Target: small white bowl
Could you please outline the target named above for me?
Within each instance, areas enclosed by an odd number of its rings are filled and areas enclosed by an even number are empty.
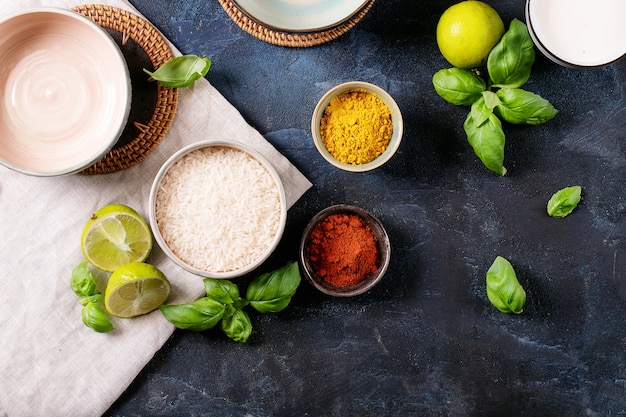
[[[157,174],[151,188],[149,204],[149,218],[154,237],[160,247],[168,257],[185,270],[200,276],[221,279],[230,279],[247,274],[262,264],[273,252],[281,240],[286,225],[287,209],[284,189],[279,176],[270,163],[258,153],[242,144],[230,141],[203,141],[188,146],[178,151],[167,160]],[[231,180],[243,178],[241,190],[235,190]],[[270,226],[264,229],[258,225],[260,220],[269,220]],[[252,179],[242,176],[244,171],[258,174]],[[269,207],[253,206],[260,201],[267,202]],[[258,232],[257,236],[251,236],[251,232]],[[213,230],[221,231],[212,234]]]
[[[101,159],[117,142],[126,124],[132,98],[129,71],[121,51],[110,35],[94,22],[79,14],[68,10],[53,8],[37,8],[11,15],[0,20],[0,89],[3,93],[0,99],[3,116],[0,120],[0,163],[18,172],[36,176],[55,176],[79,172]]]
[[[353,81],[338,85],[328,91],[320,100],[316,106],[313,113],[311,125],[312,136],[315,145],[322,157],[334,166],[347,171],[356,172],[365,172],[380,167],[390,159],[395,153],[400,145],[403,133],[403,121],[400,109],[392,97],[383,89],[375,85],[365,82],[357,81]],[[320,126],[322,118],[326,109],[333,98],[352,91],[365,91],[377,95],[387,106],[390,110],[393,127],[392,137],[385,151],[375,159],[367,163],[355,165],[342,162],[335,158],[328,150],[321,139]]]
[[[626,26],[623,21],[626,16],[626,2],[622,0],[598,0],[591,2],[584,0],[527,0],[525,10],[528,30],[536,46],[543,54],[554,62],[566,67],[582,69],[591,69],[604,67],[617,61],[626,56]]]

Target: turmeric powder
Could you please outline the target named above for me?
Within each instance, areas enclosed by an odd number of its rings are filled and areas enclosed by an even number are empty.
[[[327,150],[340,162],[355,165],[361,165],[372,161],[385,151],[392,137],[393,127],[390,109],[379,96],[364,90],[355,90],[341,94],[331,100],[324,113],[321,120],[320,131],[322,141]]]

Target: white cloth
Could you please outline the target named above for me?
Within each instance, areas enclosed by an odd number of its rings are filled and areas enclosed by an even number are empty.
[[[70,289],[71,270],[81,261],[80,235],[83,224],[96,209],[109,203],[121,203],[133,207],[147,219],[149,191],[155,174],[166,159],[182,146],[204,139],[229,139],[246,143],[263,154],[274,165],[284,183],[289,207],[312,185],[297,169],[254,129],[247,124],[237,110],[203,78],[191,87],[180,89],[179,108],[171,129],[158,148],[139,165],[117,173],[91,176],[78,175],[50,178],[31,177],[0,167],[0,417],[43,416],[99,416],[107,410],[172,334],[173,328],[158,311],[133,319],[112,319],[116,331],[100,335],[82,324],[80,300]],[[156,245],[148,261],[164,272],[172,282],[173,292],[168,302],[174,303],[191,301],[203,294],[202,278],[183,271],[168,259]],[[67,8],[86,2],[72,0],[3,0],[0,4],[0,17],[21,9],[42,6],[57,6]],[[139,13],[126,0],[102,0],[97,2]],[[99,278],[102,292],[106,275]]]

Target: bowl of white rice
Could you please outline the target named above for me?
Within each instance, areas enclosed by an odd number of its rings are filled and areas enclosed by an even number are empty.
[[[185,147],[170,157],[157,173],[150,192],[150,221],[155,239],[166,255],[185,270],[200,276],[222,279],[229,279],[244,275],[261,265],[271,254],[279,243],[285,228],[287,211],[284,189],[278,174],[267,160],[257,152],[239,143],[230,141],[203,141]]]

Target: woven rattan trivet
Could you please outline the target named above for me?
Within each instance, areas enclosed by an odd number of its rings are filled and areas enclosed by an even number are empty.
[[[219,2],[230,18],[242,29],[253,36],[261,40],[275,45],[289,47],[308,47],[322,44],[335,39],[344,34],[354,27],[368,12],[376,0],[372,0],[349,20],[338,26],[322,31],[307,33],[299,33],[279,31],[265,26],[249,17],[245,14],[234,4],[232,0],[219,0]]]
[[[134,127],[136,134],[130,141],[116,146],[98,162],[82,171],[83,174],[100,174],[116,172],[133,166],[144,160],[159,144],[168,131],[174,119],[178,104],[178,89],[165,87],[159,83],[155,83],[156,87],[156,102],[153,113],[147,123],[142,123],[128,119],[127,130]],[[163,37],[149,22],[134,14],[124,10],[104,5],[84,5],[75,7],[73,10],[87,17],[106,29],[121,33],[121,46],[125,47],[131,38],[146,54],[155,69],[167,61],[173,58],[173,54]]]

